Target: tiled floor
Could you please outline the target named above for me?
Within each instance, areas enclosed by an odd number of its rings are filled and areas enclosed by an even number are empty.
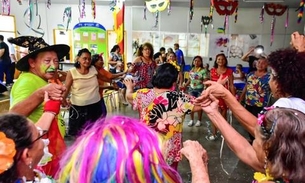
[[[184,123],[183,134],[183,139],[185,140],[190,139],[199,141],[208,152],[209,158],[209,172],[211,183],[250,183],[253,176],[253,172],[250,167],[247,166],[240,162],[234,154],[229,149],[224,143],[222,154],[222,158],[220,158],[220,150],[222,139],[220,138],[215,141],[210,141],[206,140],[207,130],[205,122],[199,127],[188,127],[187,123],[191,117],[187,116]],[[106,100],[108,104],[108,115],[118,114],[130,116],[134,117],[138,117],[138,114],[135,110],[134,112],[129,104],[129,106],[117,105],[117,99],[115,103],[116,108],[110,106],[110,98]],[[185,183],[189,182],[188,181],[188,172],[190,172],[190,168],[188,163],[185,157],[179,165],[178,169]],[[233,126],[239,131],[243,134],[246,134],[239,124],[233,118]],[[6,93],[0,95],[0,101],[8,98],[8,94]],[[69,144],[74,143],[68,139],[65,141]],[[207,120],[207,116],[203,116],[203,121]]]

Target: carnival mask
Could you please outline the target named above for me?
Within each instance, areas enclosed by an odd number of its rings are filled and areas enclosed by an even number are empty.
[[[150,1],[146,1],[146,6],[149,11],[153,13],[159,11],[159,12],[163,11],[167,8],[169,4],[169,0],[152,0]]]

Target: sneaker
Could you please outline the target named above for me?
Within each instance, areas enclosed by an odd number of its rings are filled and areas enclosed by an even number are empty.
[[[201,125],[201,123],[198,119],[195,125],[196,127],[200,127]]]
[[[216,136],[212,135],[208,135],[210,136],[206,136],[206,139],[210,141],[212,141],[216,140]]]
[[[188,124],[189,127],[193,126],[194,124],[193,120],[190,120]]]

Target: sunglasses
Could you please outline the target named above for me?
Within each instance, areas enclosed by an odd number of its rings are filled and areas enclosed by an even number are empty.
[[[34,140],[33,140],[31,144],[33,144],[37,141],[42,138],[48,138],[48,130],[40,130],[38,129],[40,135]]]

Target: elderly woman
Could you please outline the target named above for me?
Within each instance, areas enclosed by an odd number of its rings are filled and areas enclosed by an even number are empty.
[[[49,128],[56,114],[59,114],[60,105],[59,101],[50,100],[45,103],[44,112],[36,124],[35,124],[21,115],[13,114],[7,114],[0,116],[0,183],[13,183],[17,182],[24,183],[28,181],[33,182],[51,182],[50,178],[46,177],[43,173],[36,169],[38,165],[42,165],[52,158],[48,155],[46,145],[42,138],[47,138]],[[47,94],[44,99],[48,100]]]
[[[58,182],[63,183],[75,183],[80,182],[84,183],[95,182],[116,182],[121,183],[128,182],[146,183],[151,182],[182,183],[182,180],[178,172],[169,167],[163,157],[162,153],[163,139],[153,130],[142,124],[136,119],[123,116],[113,116],[113,117],[98,121],[91,127],[85,131],[83,133],[70,148],[62,159]],[[184,148],[180,150],[189,160],[193,175],[192,179],[194,183],[209,183],[208,174],[204,173],[207,168],[204,164],[207,160],[206,152],[198,142],[190,141],[184,142]]]
[[[129,72],[134,74],[137,79],[137,80],[134,87],[135,90],[145,88],[152,88],[152,78],[154,73],[157,66],[156,62],[153,59],[154,50],[152,44],[148,43],[144,43],[144,44],[140,46],[137,52],[137,56],[133,62],[133,64],[128,70]]]
[[[229,143],[229,147],[234,148],[230,141],[234,141],[240,145],[239,151],[234,151],[241,160],[252,166],[258,172],[254,174],[255,183],[269,183],[273,182],[280,183],[284,183],[303,182],[305,179],[304,168],[305,170],[305,146],[304,142],[305,126],[304,122],[305,118],[305,114],[295,109],[270,107],[261,112],[257,122],[256,128],[254,133],[256,138],[253,142],[253,148],[241,134],[240,134],[230,125],[227,122],[218,111],[218,100],[210,93],[210,101],[206,100],[201,104],[203,109],[211,120],[218,128],[227,142]],[[266,175],[259,173],[263,171]]]
[[[124,82],[127,88],[126,95],[127,100],[132,103],[134,108],[140,112],[140,117],[141,121],[157,131],[166,141],[165,150],[165,155],[167,163],[177,170],[178,163],[181,159],[180,148],[181,150],[182,132],[183,122],[185,114],[188,114],[192,111],[197,111],[201,110],[200,106],[195,106],[193,102],[195,98],[182,92],[175,92],[173,89],[177,80],[178,74],[177,65],[173,65],[169,63],[166,63],[159,66],[153,78],[152,83],[154,87],[151,89],[142,89],[133,93],[133,84],[131,79],[125,79]]]
[[[74,68],[70,69],[67,74],[65,84],[67,89],[64,94],[64,99],[65,99],[71,91],[71,96],[70,100],[72,104],[69,111],[70,116],[69,119],[69,130],[68,134],[72,136],[76,136],[86,123],[90,123],[95,121],[103,115],[101,98],[99,93],[98,74],[96,68],[92,66],[91,61],[91,54],[88,49],[84,48],[79,51],[77,55],[77,61]],[[67,101],[63,100],[64,105],[67,105]]]
[[[274,97],[279,98],[273,105],[273,106],[290,108],[298,110],[304,113],[305,111],[305,67],[302,66],[305,64],[305,53],[294,50],[287,48],[289,49],[284,49],[273,52],[268,56],[269,65],[272,71],[271,76],[269,83],[271,91]],[[205,83],[210,85],[205,92],[201,97],[197,99],[198,102],[209,97],[210,94],[224,99],[235,116],[242,125],[253,135],[255,134],[255,130],[257,127],[257,117],[248,112],[235,98],[229,91],[225,90],[223,86],[218,83],[209,81]],[[225,140],[234,152],[236,153],[238,157],[244,161],[249,165],[256,169],[261,169],[263,165],[261,163],[254,160],[248,157],[244,151],[244,147],[249,142],[245,141],[245,142],[238,141],[234,138],[230,138]]]

